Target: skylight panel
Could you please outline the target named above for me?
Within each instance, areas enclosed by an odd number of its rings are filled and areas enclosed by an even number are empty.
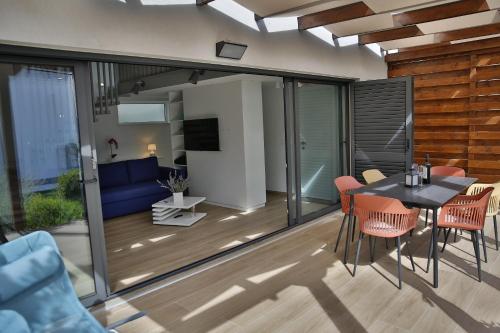
[[[208,3],[208,5],[219,11],[235,20],[255,30],[259,31],[258,25],[255,20],[255,14],[251,11],[237,3],[232,0],[216,0]]]
[[[318,38],[331,45],[331,46],[335,46],[334,41],[333,43],[332,33],[325,28],[323,27],[318,27],[305,30],[312,34]]]
[[[382,57],[382,51],[379,45],[380,44],[374,43],[370,43],[372,44],[366,44],[365,46],[371,51],[377,55],[377,56]]]
[[[353,35],[351,36],[347,36],[338,38],[337,40],[339,44],[340,47],[348,46],[350,45],[354,45],[358,44],[358,35]]]
[[[276,32],[293,30],[297,30],[298,28],[298,21],[296,16],[293,16],[289,17],[276,17],[264,18],[263,20],[265,25],[268,32]]]
[[[142,4],[145,5],[191,5],[196,4],[196,0],[141,0]]]

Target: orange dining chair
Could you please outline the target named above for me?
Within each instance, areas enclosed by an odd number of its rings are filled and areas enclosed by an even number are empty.
[[[358,182],[354,177],[350,176],[342,176],[335,179],[335,184],[340,194],[341,205],[342,211],[344,215],[341,227],[337,238],[335,247],[334,252],[336,252],[338,247],[339,243],[344,227],[345,223],[350,212],[350,195],[346,194],[346,191],[359,188],[365,186]],[[355,221],[354,219],[352,241],[354,240]]]
[[[433,166],[435,167],[431,167],[431,176],[450,176],[461,177],[465,177],[465,170],[461,168],[457,167],[449,166]]]
[[[442,249],[443,252],[451,229],[456,229],[465,230],[470,232],[476,258],[478,273],[478,278],[481,282],[481,265],[479,243],[479,232],[483,231],[489,200],[494,189],[493,187],[488,187],[478,194],[474,195],[458,195],[442,208],[438,218],[438,228],[448,229],[445,235],[445,242]],[[432,251],[432,239],[429,247],[428,266],[430,261],[430,254]],[[484,247],[484,238],[483,245]]]
[[[361,246],[361,242],[364,238],[364,235],[368,235],[370,242],[370,254],[373,254],[372,245],[372,237],[395,238],[397,245],[398,269],[398,278],[399,282],[398,287],[400,290],[402,286],[401,277],[401,236],[407,234],[416,227],[418,217],[420,210],[415,208],[411,209],[406,208],[399,200],[395,199],[377,196],[359,194],[354,197],[354,214],[358,217],[359,221],[360,234],[358,239],[354,270],[353,271],[353,277],[355,274],[359,259],[359,255]],[[415,271],[415,267],[412,255],[409,246],[408,239],[406,239],[406,247],[408,250],[413,271]],[[370,259],[373,261],[373,255]]]
[[[457,167],[449,166],[433,166],[435,167],[431,167],[431,176],[450,176],[461,177],[465,177],[465,170],[461,168]],[[426,227],[428,223],[428,221],[429,210],[427,209],[426,208],[425,224]]]

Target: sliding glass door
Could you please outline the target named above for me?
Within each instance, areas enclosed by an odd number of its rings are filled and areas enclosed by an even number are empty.
[[[310,220],[334,209],[339,204],[339,195],[333,183],[335,178],[344,174],[345,167],[344,162],[344,111],[343,104],[345,89],[340,85],[325,83],[307,82],[295,80],[289,82],[290,87],[293,83],[293,99],[289,98],[288,109],[288,114],[293,114],[294,123],[293,130],[295,144],[293,148],[289,148],[289,155],[293,158],[288,162],[295,167],[294,172],[295,176],[289,177],[289,182],[293,181],[293,193],[290,198],[300,218],[299,222]],[[293,100],[293,105],[289,104]]]
[[[45,230],[53,235],[59,247],[77,293],[82,298],[96,298],[98,293],[104,294],[101,280],[96,284],[96,271],[90,239],[89,216],[95,216],[87,212],[96,210],[94,196],[98,194],[93,186],[93,175],[88,128],[90,110],[86,106],[85,90],[77,92],[76,86],[85,87],[85,65],[64,63],[60,64],[23,63],[0,60],[0,236],[4,242],[37,230]],[[84,82],[77,83],[78,78]]]

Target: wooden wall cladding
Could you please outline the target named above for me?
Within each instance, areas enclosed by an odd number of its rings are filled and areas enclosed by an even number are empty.
[[[464,168],[468,175],[479,178],[481,182],[493,182],[500,181],[500,49],[472,51],[465,54],[446,55],[396,61],[388,63],[388,77],[414,76],[414,155],[417,162],[422,163],[426,153],[430,153],[432,165],[451,165]]]

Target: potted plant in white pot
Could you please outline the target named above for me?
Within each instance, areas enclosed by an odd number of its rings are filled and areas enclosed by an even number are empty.
[[[183,203],[183,192],[188,189],[189,185],[189,179],[181,176],[177,177],[177,173],[175,171],[174,175],[170,174],[169,179],[164,184],[159,180],[157,180],[161,187],[165,188],[169,190],[173,193],[173,197],[174,203]]]

